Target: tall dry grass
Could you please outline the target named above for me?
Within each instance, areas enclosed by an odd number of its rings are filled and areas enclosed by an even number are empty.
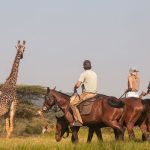
[[[0,150],[73,150],[100,150],[98,149],[107,150],[149,150],[150,148],[150,143],[148,142],[142,142],[141,139],[141,134],[139,130],[140,129],[135,129],[136,136],[137,140],[135,141],[130,141],[129,142],[127,132],[125,136],[125,140],[123,143],[122,141],[118,142],[115,141],[114,136],[112,130],[103,129],[102,132],[104,141],[99,143],[95,135],[94,137],[91,144],[87,144],[86,142],[87,134],[87,129],[81,129],[79,133],[79,143],[75,145],[76,144],[72,144],[69,137],[66,139],[62,139],[62,141],[58,143],[55,140],[55,138],[54,131],[53,131],[49,134],[30,137],[12,137],[11,139],[1,138],[0,139]]]

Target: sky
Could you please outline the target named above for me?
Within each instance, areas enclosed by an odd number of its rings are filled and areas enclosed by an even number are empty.
[[[17,84],[38,85],[46,87],[48,86],[52,88],[56,86],[56,89],[65,92],[72,92],[75,83],[83,70],[82,64],[85,59],[91,60],[92,64],[92,69],[98,74],[98,92],[101,93],[118,97],[122,95],[127,88],[127,81],[129,69],[131,67],[137,68],[140,72],[140,91],[146,91],[148,83],[150,80],[150,71],[148,65],[150,62],[150,10],[149,8],[150,4],[149,0],[99,0],[28,0],[24,1],[20,0],[0,0],[0,65],[0,83],[4,83],[7,77],[9,76],[16,53],[15,45],[18,40],[27,40],[24,56],[20,63]]]

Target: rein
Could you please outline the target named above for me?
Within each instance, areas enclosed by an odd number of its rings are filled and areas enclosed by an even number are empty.
[[[81,99],[79,94],[77,93],[79,92],[75,92],[71,95],[74,96],[78,96],[80,101],[80,99]]]
[[[126,91],[118,98],[120,99],[125,95],[126,98]]]
[[[62,96],[59,96],[63,98],[70,103],[68,99],[70,99],[70,96],[61,92],[57,91],[56,92]],[[57,102],[57,98],[55,98],[56,106],[57,104],[59,108],[64,112],[62,109],[66,109],[67,107],[68,106],[70,106],[66,104],[66,106],[61,105],[63,106],[60,106],[58,100]]]

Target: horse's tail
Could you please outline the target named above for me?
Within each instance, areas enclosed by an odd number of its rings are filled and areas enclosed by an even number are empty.
[[[108,104],[112,107],[119,108],[123,108],[125,104],[123,101],[116,99],[118,98],[113,97],[109,97],[107,101],[108,101]]]
[[[146,99],[142,100],[142,102],[145,108],[144,110],[147,112],[150,112],[150,99]]]

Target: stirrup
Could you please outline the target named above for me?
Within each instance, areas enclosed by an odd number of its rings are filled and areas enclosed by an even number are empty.
[[[82,123],[78,121],[75,121],[73,124],[73,126],[82,126]]]

